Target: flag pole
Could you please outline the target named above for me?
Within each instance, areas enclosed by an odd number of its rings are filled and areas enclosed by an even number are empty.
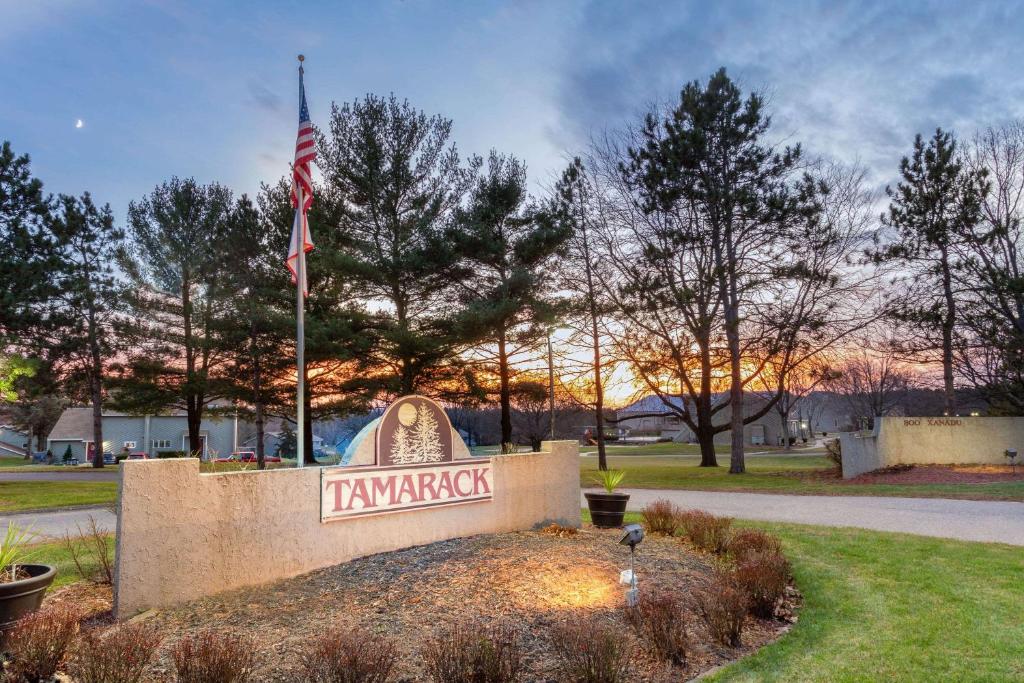
[[[297,377],[297,427],[296,434],[297,442],[296,447],[297,467],[301,469],[304,465],[305,453],[305,411],[304,398],[305,394],[304,339],[304,293],[303,288],[305,281],[305,245],[306,239],[304,218],[301,214],[304,205],[301,185],[297,184],[297,198],[296,217],[301,231],[298,249],[296,286],[297,290],[297,328],[296,351]],[[302,83],[304,55],[298,55],[299,67],[300,89]]]

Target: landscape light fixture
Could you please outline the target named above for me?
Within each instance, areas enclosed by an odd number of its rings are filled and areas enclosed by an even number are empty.
[[[630,569],[620,576],[620,583],[627,583],[630,587],[626,592],[626,600],[627,606],[632,607],[636,605],[638,600],[638,588],[635,570],[635,547],[644,539],[644,532],[641,524],[630,524],[623,527],[623,535],[619,542],[620,545],[628,545],[630,549]]]
[[[1018,454],[1017,449],[1011,448],[1005,450],[1005,455],[1010,461],[1011,466],[1011,470],[1015,475],[1015,470],[1016,458]]]

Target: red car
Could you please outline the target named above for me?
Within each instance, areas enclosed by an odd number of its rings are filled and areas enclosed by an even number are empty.
[[[257,463],[257,456],[255,451],[235,451],[227,458],[218,459],[217,462],[232,462],[253,463]],[[265,455],[263,460],[267,463],[277,463],[281,462],[281,458],[274,455]]]
[[[150,457],[147,453],[143,452],[130,452],[127,457],[128,460],[141,460],[150,459]]]

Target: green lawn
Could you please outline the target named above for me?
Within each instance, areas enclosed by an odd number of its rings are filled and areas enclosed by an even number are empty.
[[[25,550],[29,553],[26,562],[56,566],[57,572],[50,590],[81,580],[70,554],[63,542],[36,543]],[[83,569],[90,573],[98,570],[98,562],[90,555],[86,555],[83,561]],[[108,547],[112,557],[114,549],[114,538],[112,534],[107,536]]]
[[[118,484],[114,482],[48,481],[0,481],[0,512],[6,512],[81,505],[112,503],[116,497]]]
[[[859,495],[933,497],[1024,501],[1024,481],[983,484],[847,484],[837,477],[828,473],[832,465],[826,458],[819,456],[780,455],[748,457],[746,463],[747,472],[739,475],[729,474],[727,461],[723,458],[719,468],[700,468],[697,456],[663,457],[609,456],[609,467],[627,471],[622,487],[736,491],[831,495]],[[592,485],[597,467],[596,457],[581,459],[581,478],[584,486]]]
[[[740,526],[755,526],[780,536],[804,599],[797,624],[783,638],[709,678],[720,682],[803,681],[840,682],[901,681],[997,681],[1024,680],[1024,622],[1019,615],[1024,599],[1024,553],[1021,548],[1007,545],[962,542],[872,531],[783,524],[740,522]],[[638,514],[629,514],[626,521],[640,521]]]

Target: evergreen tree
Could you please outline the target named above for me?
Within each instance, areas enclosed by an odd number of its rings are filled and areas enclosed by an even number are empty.
[[[103,444],[102,409],[105,391],[104,378],[106,369],[117,350],[117,338],[114,328],[122,291],[113,269],[117,253],[123,246],[124,232],[116,227],[109,205],[97,207],[85,192],[80,199],[62,194],[48,226],[59,262],[59,270],[56,275],[56,299],[59,303],[50,321],[52,351],[63,374],[65,391],[79,386],[92,408],[92,435],[94,444]],[[103,468],[103,458],[93,458],[93,467]]]
[[[70,444],[68,444],[62,457],[62,461],[66,464],[71,462],[74,457],[72,449]],[[99,459],[102,460],[102,458]]]
[[[416,455],[409,431],[404,425],[399,424],[395,432],[394,442],[392,456],[393,462],[403,464],[417,461]]]
[[[541,217],[536,209],[527,206],[526,168],[519,160],[491,151],[485,172],[474,185],[466,208],[457,212],[456,224],[450,232],[450,241],[465,257],[471,276],[460,281],[464,310],[460,317],[460,326],[467,336],[494,346],[495,356],[484,361],[498,377],[502,448],[512,448],[511,393],[512,360],[516,355],[537,345],[558,310],[553,291],[554,258],[565,246],[572,229],[564,223]]]
[[[275,452],[276,457],[291,459],[297,457],[297,436],[295,431],[289,422],[284,421],[281,427]]]
[[[641,132],[642,144],[629,148],[630,162],[621,167],[627,181],[639,190],[642,210],[666,217],[682,244],[697,238],[710,246],[708,272],[714,275],[716,305],[721,307],[728,356],[731,447],[730,473],[744,472],[744,426],[749,417],[744,410],[745,363],[753,341],[773,335],[771,330],[750,329],[744,310],[752,295],[767,279],[791,221],[800,218],[803,209],[793,189],[793,177],[801,157],[800,146],[776,151],[763,141],[770,124],[761,95],[752,93],[745,98],[723,68],[710,77],[706,86],[694,81],[683,88],[678,105],[665,115],[648,114]]]
[[[190,448],[195,452],[200,442],[200,423],[209,404],[230,394],[231,379],[225,375],[227,352],[222,323],[230,293],[227,289],[221,245],[231,205],[231,191],[216,183],[204,187],[192,179],[172,178],[141,200],[128,205],[129,240],[119,262],[132,284],[126,297],[131,316],[123,330],[132,343],[132,351],[122,367],[117,396],[117,405],[130,412],[157,412],[170,408],[185,410]]]
[[[286,251],[283,234],[269,229],[249,197],[243,195],[234,206],[226,222],[221,254],[225,269],[225,288],[228,294],[221,332],[228,350],[226,375],[233,380],[228,390],[229,395],[246,413],[250,411],[256,430],[256,456],[258,469],[265,469],[264,435],[267,413],[281,413],[289,403],[287,378],[293,368],[294,320],[294,293],[280,255]]]
[[[346,222],[341,219],[341,196],[328,187],[314,184],[314,199],[308,218],[316,247],[306,257],[306,271],[309,293],[305,301],[305,443],[304,453],[308,464],[316,464],[312,452],[312,425],[315,420],[323,420],[366,412],[379,386],[369,369],[374,359],[371,350],[374,343],[373,320],[357,299],[354,278],[347,269],[351,245]],[[281,404],[273,409],[290,420],[296,413],[295,395],[296,377],[294,366],[295,350],[296,287],[290,281],[281,261],[287,252],[294,215],[288,181],[282,178],[276,185],[264,185],[257,200],[262,224],[272,243],[271,250],[278,260],[274,277],[285,277],[285,310],[287,333],[283,356],[287,368],[275,380],[283,392]]]
[[[369,303],[374,344],[367,351],[375,392],[393,396],[422,392],[448,396],[458,392],[462,371],[459,355],[463,342],[454,329],[459,254],[444,238],[445,229],[472,183],[479,160],[461,161],[454,145],[449,145],[451,121],[438,116],[431,117],[392,96],[385,99],[371,94],[349,104],[333,105],[329,134],[321,136],[318,160],[329,193],[337,196],[338,226],[351,244],[338,254],[337,271],[351,278],[357,294]]]
[[[433,411],[425,403],[421,403],[417,410],[417,418],[412,427],[412,443],[416,460],[424,462],[436,462],[441,460],[443,456],[438,420],[434,417]]]
[[[983,171],[973,171],[965,167],[958,155],[956,140],[948,133],[938,129],[927,144],[920,135],[916,136],[912,156],[902,158],[900,166],[902,181],[894,188],[886,188],[891,201],[888,214],[882,216],[883,222],[895,232],[892,241],[875,252],[874,256],[879,262],[899,262],[910,274],[910,295],[895,302],[891,310],[896,318],[909,324],[918,336],[901,344],[903,351],[915,354],[930,354],[938,352],[943,374],[945,409],[947,415],[954,415],[956,409],[953,364],[959,293],[954,275],[959,263],[958,253],[966,237],[981,219],[981,201],[988,190]]]
[[[16,156],[9,142],[4,141],[0,148],[0,345],[0,353],[7,356],[10,351],[6,346],[14,341],[20,341],[45,319],[45,307],[53,292],[51,273],[55,267],[52,251],[45,229],[51,206],[51,200],[43,194],[42,182],[31,175],[30,158],[26,155]]]

